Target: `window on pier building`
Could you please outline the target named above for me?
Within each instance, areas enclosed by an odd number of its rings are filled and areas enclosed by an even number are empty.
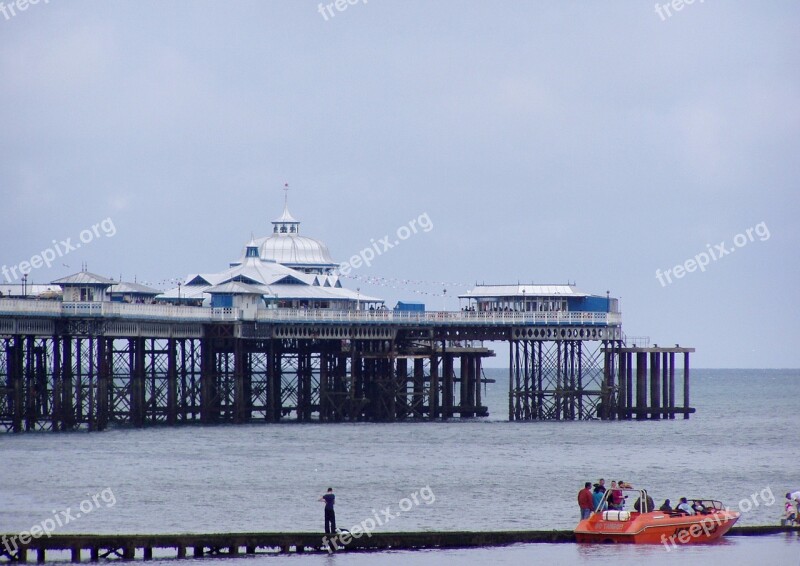
[[[217,294],[212,294],[211,307],[214,308],[233,307],[233,295]]]

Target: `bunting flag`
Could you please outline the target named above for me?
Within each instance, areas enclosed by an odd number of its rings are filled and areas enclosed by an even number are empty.
[[[380,276],[352,274],[345,275],[338,273],[339,278],[370,285],[400,290],[419,295],[437,297],[456,296],[456,293],[447,293],[446,289],[457,288],[470,288],[475,285],[459,282],[435,281],[412,279],[404,279]],[[185,284],[186,277],[171,277],[155,281],[137,280],[143,284],[158,289],[170,289]],[[432,291],[418,288],[421,287],[441,287],[442,291]]]
[[[446,292],[448,287],[461,287],[468,288],[474,286],[469,284],[453,282],[435,281],[430,281],[411,279],[403,279],[375,276],[364,276],[356,274],[339,274],[340,278],[348,279],[370,285],[401,290],[415,294],[434,297],[438,297],[457,296]],[[421,286],[442,286],[442,292],[431,291],[415,288]]]
[[[462,287],[467,288],[472,287],[475,285],[466,283],[439,281],[433,281],[410,279],[401,279],[376,276],[363,276],[356,274],[350,274],[346,275],[339,273],[339,277],[361,281],[370,284],[385,286],[393,284],[410,285],[426,285],[430,286],[434,285],[446,287]]]

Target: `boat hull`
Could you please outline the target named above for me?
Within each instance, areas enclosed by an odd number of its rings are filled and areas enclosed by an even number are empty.
[[[699,515],[672,515],[661,512],[640,513],[632,512],[613,515],[608,512],[595,512],[587,519],[580,521],[574,532],[578,542],[593,543],[668,544],[677,545],[713,542],[726,534],[739,518],[739,512],[724,510],[718,510],[711,513]]]

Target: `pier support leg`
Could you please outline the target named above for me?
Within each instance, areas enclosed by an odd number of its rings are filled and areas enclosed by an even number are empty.
[[[454,358],[452,354],[444,353],[444,347],[443,350],[443,377],[442,408],[442,420],[450,419],[453,415],[453,374]]]
[[[131,338],[129,347],[131,347],[133,359],[132,369],[130,399],[131,423],[134,427],[143,427],[145,423],[145,415],[146,409],[145,404],[146,376],[145,365],[146,363],[145,338]]]
[[[509,386],[508,395],[509,405],[508,418],[510,422],[515,420],[515,406],[514,399],[515,401],[514,389],[515,363],[514,354],[516,342],[512,341],[509,341]]]
[[[234,339],[234,388],[233,411],[233,422],[239,424],[247,422],[246,413],[247,405],[249,401],[245,396],[245,359],[243,348],[243,341],[240,339]]]
[[[465,410],[467,403],[469,380],[469,370],[470,360],[468,355],[462,355],[460,358],[459,403],[458,404],[460,408],[460,419],[469,416]]]
[[[647,390],[646,386],[647,376],[647,352],[637,352],[637,374],[636,397],[637,398],[636,407],[637,411],[636,416],[636,420],[645,420],[647,417],[646,413],[647,401]]]
[[[669,352],[669,370],[668,374],[669,384],[669,393],[668,402],[670,409],[669,419],[675,419],[675,410],[674,412],[675,404],[675,352]]]
[[[627,365],[625,378],[626,386],[626,420],[630,420],[632,418],[633,396],[633,356],[632,352],[626,352],[626,365]]]
[[[282,366],[281,353],[274,339],[269,342],[269,350],[267,362],[267,386],[268,390],[267,399],[267,413],[266,418],[268,422],[277,422],[281,419],[282,411]]]
[[[627,379],[626,379],[628,368],[627,370],[628,352],[619,352],[619,392],[617,414],[618,420],[623,420],[627,418]]]
[[[178,406],[177,395],[178,383],[177,368],[177,353],[176,340],[173,338],[169,338],[167,346],[167,373],[166,377],[167,381],[167,424],[172,425],[177,423]]]
[[[474,375],[475,397],[476,415],[481,417],[486,416],[485,412],[482,408],[482,361],[480,356],[475,356],[474,363]]]
[[[660,374],[660,354],[657,352],[652,352],[650,356],[650,404],[651,406],[650,419],[655,420],[659,420],[661,417],[661,397]]]
[[[690,375],[689,352],[684,352],[684,399],[684,409],[685,409],[683,417],[685,419],[689,419],[690,397]]]
[[[414,382],[413,389],[413,395],[411,407],[411,416],[415,418],[423,418],[423,410],[425,393],[424,388],[425,383],[424,366],[425,359],[421,358],[414,358],[414,374],[413,378]]]
[[[439,413],[439,369],[438,358],[436,355],[432,355],[430,359],[430,382],[429,405],[429,420],[435,420]]]
[[[669,419],[669,413],[667,409],[670,407],[669,402],[669,390],[668,367],[668,352],[661,353],[661,379],[662,395],[661,399],[663,411],[661,414],[661,419]]]

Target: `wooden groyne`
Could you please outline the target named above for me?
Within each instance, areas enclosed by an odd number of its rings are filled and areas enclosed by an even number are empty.
[[[263,553],[286,553],[327,552],[322,533],[315,532],[298,532],[294,533],[232,533],[198,534],[120,535],[60,534],[25,540],[18,534],[0,535],[0,562],[16,561],[25,562],[32,558],[43,564],[55,552],[68,553],[71,562],[91,561],[95,562],[102,559],[149,560],[156,558],[181,558],[219,555],[230,556]],[[404,532],[363,534],[359,537],[339,535],[336,544],[340,551],[408,550],[483,547],[530,543],[574,543],[576,538],[571,530],[533,531],[490,531]],[[774,526],[744,526],[733,528],[726,536],[753,536],[792,533],[800,535],[800,527]]]

